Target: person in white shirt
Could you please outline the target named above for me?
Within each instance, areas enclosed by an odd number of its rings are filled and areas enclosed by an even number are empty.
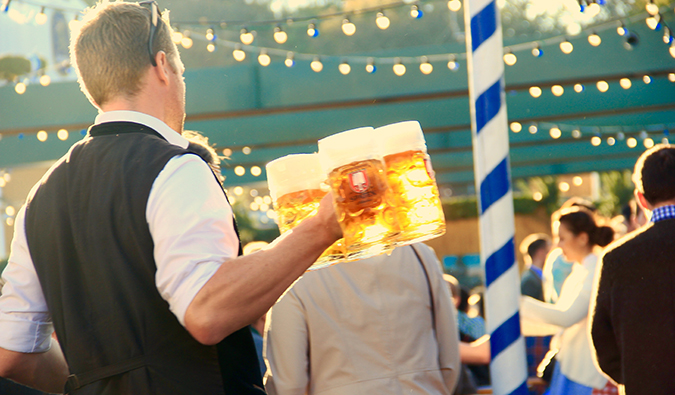
[[[72,148],[33,189],[27,203],[17,215],[10,257],[2,276],[5,282],[0,299],[0,375],[44,391],[62,393],[67,382],[73,394],[162,393],[264,393],[257,380],[240,383],[247,391],[228,388],[228,369],[237,369],[235,362],[216,358],[215,347],[263,314],[330,244],[342,236],[328,194],[317,213],[263,251],[237,258],[239,247],[231,207],[206,162],[188,151],[188,141],[181,136],[185,114],[185,85],[182,75],[184,68],[171,37],[171,29],[154,2],[130,3],[118,2],[96,5],[85,17],[81,29],[72,36],[71,52],[82,90],[100,112],[88,136]],[[149,178],[133,159],[156,167],[157,175]],[[198,366],[208,356],[211,370],[190,373],[191,366]],[[104,189],[99,191],[81,183],[83,178]],[[128,184],[137,179],[147,180],[142,185]],[[51,339],[55,327],[60,342]],[[123,209],[141,207],[131,214]],[[72,207],[68,194],[79,205]],[[137,153],[136,147],[152,148]],[[122,164],[115,158],[132,159]],[[162,332],[165,323],[172,331]],[[119,318],[129,308],[128,317]]]

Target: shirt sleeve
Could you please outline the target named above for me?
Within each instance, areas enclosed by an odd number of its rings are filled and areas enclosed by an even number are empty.
[[[265,387],[270,395],[306,395],[309,382],[309,354],[310,354],[306,320],[303,305],[291,289],[274,305],[269,314],[265,332],[264,358],[268,367],[265,377]]]
[[[530,320],[535,322],[555,325],[564,328],[570,327],[588,316],[588,309],[592,287],[594,274],[589,272],[585,267],[579,267],[573,271],[563,285],[559,299],[555,304],[551,304],[539,301],[529,297],[522,297],[520,314],[524,320]]]
[[[19,211],[15,219],[14,233],[11,245],[11,251],[6,268],[2,273],[4,284],[0,298],[0,347],[11,351],[27,353],[44,352],[48,351],[51,345],[51,335],[53,331],[53,327],[44,296],[28,248],[25,232],[25,205]]]
[[[239,242],[233,224],[233,213],[224,193],[207,164],[196,155],[188,154],[172,158],[156,178],[149,196],[146,215],[154,244],[154,257],[157,265],[156,284],[161,295],[169,304],[171,310],[183,326],[185,312],[195,296],[225,260],[236,257],[238,253]]]

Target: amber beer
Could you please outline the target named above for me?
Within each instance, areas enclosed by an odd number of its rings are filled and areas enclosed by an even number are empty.
[[[398,236],[397,245],[401,245],[424,241],[445,234],[445,221],[439,194],[423,134],[420,124],[416,121],[407,121],[381,127],[376,130],[380,135],[382,153],[386,167],[387,180],[392,192],[390,205],[395,208],[397,220],[401,225],[402,232]]]
[[[270,192],[277,217],[277,222],[281,233],[285,233],[295,227],[306,218],[316,215],[320,202],[328,191],[320,189],[325,177],[316,154],[297,154],[283,157],[268,163],[266,167]],[[343,260],[345,256],[342,238],[327,249],[308,270],[314,270],[332,265]]]
[[[336,213],[343,232],[347,260],[362,259],[390,251],[395,247],[394,242],[400,230],[394,210],[387,203],[391,198],[391,191],[387,184],[385,167],[379,155],[372,128],[359,128],[327,137],[319,141],[319,153],[323,168],[328,174],[329,184],[333,193]]]

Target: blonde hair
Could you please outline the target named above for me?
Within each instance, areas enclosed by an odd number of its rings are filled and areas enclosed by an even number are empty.
[[[151,18],[150,10],[135,3],[127,3],[122,1],[110,2],[104,0],[87,11],[80,27],[72,32],[70,47],[71,62],[77,73],[80,87],[92,104],[99,107],[117,96],[133,97],[142,89],[141,80],[147,69],[151,64],[148,46]],[[177,73],[179,60],[177,48],[171,39],[171,30],[168,18],[168,11],[165,11],[158,24],[153,43],[153,54],[163,50],[167,55],[173,71]]]

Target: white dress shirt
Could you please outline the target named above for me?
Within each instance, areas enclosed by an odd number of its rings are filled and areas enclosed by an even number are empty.
[[[146,217],[154,244],[154,256],[157,268],[155,280],[158,291],[169,304],[171,310],[183,325],[185,312],[196,294],[215,272],[223,261],[237,256],[239,242],[233,226],[232,210],[207,164],[197,156],[189,154],[177,156],[169,160],[154,182],[150,192],[146,209]],[[25,205],[17,214],[8,265],[2,274],[4,284],[0,298],[0,347],[17,352],[43,352],[48,350],[53,327],[44,297],[27,245],[25,230]],[[142,124],[155,130],[170,143],[185,148],[190,142],[158,119],[142,113],[127,111],[110,111],[97,116],[95,124],[117,121],[127,121]]]

